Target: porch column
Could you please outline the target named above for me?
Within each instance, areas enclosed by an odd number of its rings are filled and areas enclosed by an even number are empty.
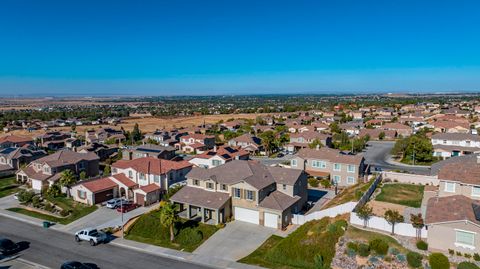
[[[205,208],[203,207],[202,206],[200,210],[201,212],[201,222],[204,223],[205,221]]]
[[[190,219],[191,217],[191,208],[189,204],[187,204],[187,219]]]
[[[218,209],[214,212],[216,212],[216,216],[215,225],[218,225],[219,224],[220,214],[220,210]]]

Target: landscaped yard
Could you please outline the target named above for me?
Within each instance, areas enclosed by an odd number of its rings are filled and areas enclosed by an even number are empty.
[[[17,192],[19,190],[19,186],[20,186],[17,182],[15,176],[10,176],[12,177],[0,178],[0,198],[10,195]]]
[[[370,231],[363,230],[355,227],[353,226],[349,226],[345,234],[345,237],[349,239],[354,240],[366,242],[368,242],[375,239],[381,239],[388,243],[391,247],[395,247],[397,249],[401,252],[406,254],[409,251],[401,245],[397,240],[390,236],[383,234]]]
[[[366,183],[362,182],[350,187],[346,188],[340,192],[337,196],[327,203],[322,209],[330,208],[338,205],[346,203],[352,201],[357,201],[362,197],[363,193],[365,193],[374,181],[374,179],[371,179],[370,181]]]
[[[160,223],[160,211],[153,211],[143,215],[130,227],[126,233],[126,238],[132,240],[159,246],[190,252],[192,252],[219,229],[215,226],[205,224],[194,221],[181,219],[175,226],[175,238],[174,243],[170,242],[170,234],[169,229]]]
[[[423,197],[424,191],[424,186],[420,185],[394,183],[393,183],[391,184],[384,184],[381,188],[381,192],[376,196],[375,200],[380,201],[403,205],[406,206],[420,208]]]
[[[320,220],[314,220],[306,223],[285,238],[273,235],[265,243],[252,253],[238,262],[240,262],[270,268],[329,268],[332,260],[335,254],[335,245],[340,237],[344,234],[344,229],[347,225],[346,221],[342,219],[324,218]]]
[[[57,217],[52,215],[40,213],[40,212],[30,210],[23,208],[13,208],[7,209],[10,211],[49,221],[58,223],[63,224],[68,224],[95,211],[97,208],[97,206],[90,206],[86,205],[76,202],[71,199],[64,197],[59,197],[55,198],[45,198],[49,201],[65,210],[69,211],[71,213],[66,217]]]

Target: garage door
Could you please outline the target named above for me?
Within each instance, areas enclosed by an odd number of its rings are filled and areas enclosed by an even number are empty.
[[[274,228],[278,228],[278,222],[279,216],[276,214],[274,214],[266,212],[264,214],[264,226]]]
[[[136,195],[136,203],[141,206],[144,206],[145,204],[145,195],[138,193]]]
[[[113,189],[109,189],[111,190],[108,190],[97,193],[94,194],[94,200],[96,204],[104,202],[113,198]]]
[[[259,224],[259,212],[257,211],[239,207],[235,207],[234,211],[235,213],[234,217],[236,221],[237,220],[251,223],[255,224]]]

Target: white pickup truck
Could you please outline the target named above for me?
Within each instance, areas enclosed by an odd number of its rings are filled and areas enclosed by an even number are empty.
[[[88,241],[92,247],[100,243],[105,242],[107,238],[107,236],[105,233],[97,231],[97,229],[90,229],[92,228],[88,229],[81,230],[75,233],[75,239],[77,242],[84,241]]]

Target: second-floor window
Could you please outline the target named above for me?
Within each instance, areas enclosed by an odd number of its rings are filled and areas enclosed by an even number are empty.
[[[319,168],[326,168],[326,163],[323,161],[313,160],[312,163],[312,167]]]
[[[287,188],[286,184],[283,184],[282,186],[283,190],[286,190]]]
[[[199,180],[195,179],[193,181],[193,185],[197,186],[201,185],[199,183]]]
[[[206,186],[208,190],[209,189],[214,189],[214,184],[210,182],[207,182]]]
[[[130,179],[131,178],[132,180],[133,176],[133,172],[132,171],[128,171],[128,175]]]
[[[354,184],[355,182],[355,181],[354,177],[348,176],[347,179],[347,184]]]
[[[212,166],[217,166],[221,165],[221,161],[219,160],[212,160]]]
[[[333,178],[333,182],[334,184],[338,184],[341,180],[341,177],[338,175],[334,175]]]
[[[143,173],[139,173],[139,178],[143,180],[145,179],[145,174]]]
[[[158,175],[154,175],[154,181],[155,183],[159,183],[160,181],[160,176]]]
[[[332,170],[337,171],[341,171],[341,164],[335,163],[334,165],[334,169]]]
[[[254,200],[254,191],[248,190],[246,192],[246,199],[249,200]]]
[[[472,194],[470,195],[475,196],[480,196],[480,187],[476,186],[472,186]]]
[[[455,183],[451,182],[445,182],[445,186],[444,191],[447,192],[455,192]]]
[[[227,191],[227,185],[225,184],[221,184],[221,190],[226,191]]]
[[[355,172],[355,166],[353,165],[348,165],[347,170],[348,172],[353,173]]]
[[[297,165],[297,160],[293,159],[291,161],[291,165],[292,167],[296,167]]]
[[[237,198],[241,198],[241,189],[235,188],[234,189],[234,197]]]

